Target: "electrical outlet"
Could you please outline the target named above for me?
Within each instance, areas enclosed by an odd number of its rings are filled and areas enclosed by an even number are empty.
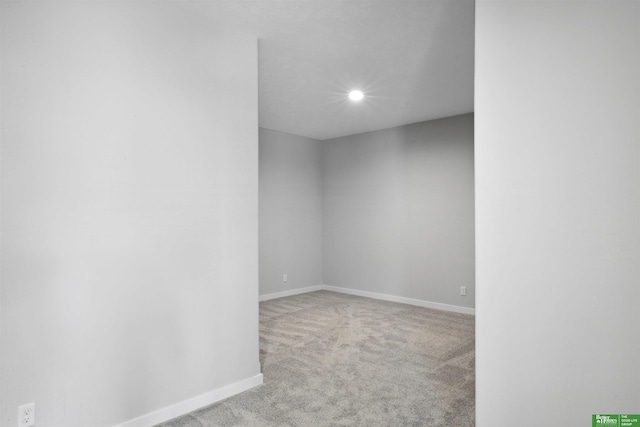
[[[461,286],[460,289],[460,295],[462,296],[466,296],[466,286]]]
[[[30,403],[20,406],[19,405],[18,426],[21,427],[27,427],[35,425],[35,403]]]
[[[288,276],[289,275],[285,274],[283,276],[283,282],[287,282],[288,280]]]

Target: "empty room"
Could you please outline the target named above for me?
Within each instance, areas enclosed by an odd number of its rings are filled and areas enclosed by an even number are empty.
[[[2,0],[0,55],[0,427],[303,426],[437,426],[640,425],[640,346],[640,56],[640,0],[436,0],[86,1]]]

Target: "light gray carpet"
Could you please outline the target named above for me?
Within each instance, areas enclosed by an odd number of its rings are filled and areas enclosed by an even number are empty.
[[[163,424],[164,427],[243,426],[423,426],[471,427],[475,425],[475,362],[474,317],[325,291],[320,291],[260,303],[260,356],[264,377],[264,385]]]

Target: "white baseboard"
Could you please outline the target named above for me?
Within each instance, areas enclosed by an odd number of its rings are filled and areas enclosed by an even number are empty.
[[[258,375],[230,384],[175,404],[150,413],[125,422],[113,427],[150,427],[160,423],[165,422],[203,407],[217,402],[262,384],[263,382],[263,374]]]
[[[324,290],[353,295],[388,301],[401,303],[428,308],[465,314],[471,315],[475,315],[475,309],[471,308],[446,304],[422,300],[364,291],[347,288],[324,285],[317,285],[280,292],[262,295],[259,298],[260,301],[264,301],[321,290]]]
[[[323,285],[315,285],[317,286],[312,286],[301,288],[293,289],[285,291],[267,294],[261,295],[259,297],[259,301],[265,301],[279,298],[301,294],[311,292],[318,291],[323,289]]]
[[[446,304],[397,296],[369,292],[346,288],[324,285],[322,285],[322,289],[341,293],[365,297],[382,300],[395,302],[434,309],[471,315],[475,315],[475,309],[471,308]]]

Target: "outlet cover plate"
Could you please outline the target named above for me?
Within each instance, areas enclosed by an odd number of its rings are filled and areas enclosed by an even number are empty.
[[[35,425],[35,403],[30,403],[23,405],[19,406],[18,411],[18,427],[29,427]]]

